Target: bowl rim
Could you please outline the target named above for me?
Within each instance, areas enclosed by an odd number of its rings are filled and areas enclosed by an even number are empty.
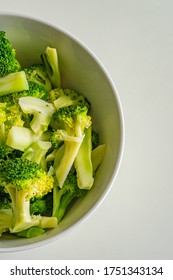
[[[77,37],[70,32],[56,24],[54,24],[49,21],[44,19],[37,16],[31,16],[27,14],[23,13],[14,12],[0,11],[0,16],[7,16],[7,17],[24,19],[34,21],[37,23],[46,25],[49,27],[59,31],[74,41],[84,49],[93,59],[97,63],[99,67],[102,71],[107,79],[111,87],[115,97],[119,114],[120,128],[121,135],[120,136],[120,146],[119,150],[118,157],[108,184],[106,188],[100,197],[87,213],[82,216],[81,218],[68,228],[58,234],[43,240],[37,241],[33,243],[19,246],[16,247],[0,248],[0,253],[18,252],[21,251],[33,249],[46,245],[59,239],[70,233],[73,229],[81,224],[84,220],[88,219],[93,212],[96,211],[103,201],[107,196],[116,179],[119,172],[122,161],[124,151],[125,141],[125,124],[123,111],[121,101],[116,87],[110,75],[107,70],[103,64],[94,52],[87,46]]]

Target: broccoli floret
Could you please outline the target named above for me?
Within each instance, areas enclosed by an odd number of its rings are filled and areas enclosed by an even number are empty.
[[[71,137],[76,137],[77,141],[68,141],[64,140],[64,153],[61,160],[59,165],[55,167],[55,171],[56,175],[59,185],[59,187],[62,187],[65,180],[73,164],[78,152],[84,137],[84,132],[85,128],[88,128],[91,124],[91,117],[87,114],[89,109],[85,106],[81,106],[75,105],[77,106],[71,106],[63,107],[58,110],[53,114],[52,119],[52,124],[56,130],[62,129],[65,133]]]
[[[31,216],[30,211],[30,199],[33,197],[41,197],[45,195],[52,190],[54,181],[52,176],[48,176],[47,174],[38,164],[23,158],[16,158],[11,160],[1,160],[0,163],[1,185],[4,186],[6,192],[8,192],[11,198],[12,202],[13,216],[12,225],[9,232],[15,233],[24,230],[33,226],[49,227],[51,223],[56,224],[54,219],[50,220],[46,218],[47,224],[46,224],[44,217],[38,216]]]
[[[38,135],[40,137],[43,133],[43,132],[47,130],[51,120],[52,114],[53,114],[55,110],[53,105],[52,104],[38,98],[34,97],[26,96],[28,97],[21,97],[19,100],[19,104],[24,114],[33,115],[33,117],[30,123],[30,126],[34,133]]]
[[[41,197],[35,197],[31,198],[30,209],[30,211],[31,215],[35,215],[48,216],[48,217],[52,216],[53,198],[53,192],[49,192],[49,193],[45,195],[40,198]]]
[[[26,76],[24,71],[21,71],[17,72],[11,73],[5,76],[1,77],[0,78],[0,96],[8,95],[9,94],[20,91],[27,90],[29,89],[29,86],[27,81]]]
[[[11,105],[7,104],[9,103],[0,103],[0,143],[5,143],[10,129],[13,127],[11,126],[18,126],[23,127],[24,123],[23,119],[22,118],[23,114],[18,105],[19,104]]]
[[[9,104],[9,105],[13,105],[19,102],[19,98],[29,96],[38,98],[42,99],[46,101],[48,100],[48,92],[44,87],[33,82],[30,82],[29,80],[28,85],[29,86],[28,90],[24,90],[19,92],[16,92],[6,95],[0,97],[1,102],[5,102]]]
[[[14,48],[12,46],[11,42],[7,39],[6,34],[4,31],[0,31],[0,77],[2,77],[14,72],[20,71],[21,67],[19,62],[16,57],[16,52]]]
[[[12,148],[8,146],[4,143],[0,143],[0,159],[4,159],[4,160],[8,159],[11,154],[12,154],[13,150]]]
[[[22,152],[20,150],[14,149],[10,147],[6,144],[4,143],[0,143],[0,159],[4,159],[4,160],[17,157],[21,157],[22,156]]]
[[[53,213],[52,215],[57,218],[58,222],[59,223],[62,219],[67,209],[70,204],[75,198],[79,198],[85,195],[88,191],[86,190],[82,190],[78,188],[76,174],[71,171],[70,171],[64,183],[62,188],[57,187],[59,186],[54,186],[53,193]]]
[[[0,207],[1,211],[3,209],[11,209],[12,205],[11,207],[11,200],[10,196],[5,190],[3,186],[0,186]]]
[[[42,87],[47,91],[49,92],[52,89],[51,82],[48,77],[46,73],[42,64],[35,64],[29,67],[26,67],[22,69],[25,73],[28,81],[38,85],[41,87]]]
[[[59,67],[58,57],[57,50],[54,48],[47,47],[44,53],[41,54],[41,58],[44,68],[44,72],[46,72],[51,82],[52,86],[52,88],[56,88],[61,87],[61,77]]]
[[[61,129],[57,129],[57,130],[52,131],[50,136],[50,140],[53,147],[53,148],[57,149],[56,148],[60,147],[60,145],[61,145],[63,141],[67,141],[81,143],[81,138],[74,136],[69,135],[65,130]]]
[[[56,88],[56,89],[51,90],[49,93],[49,101],[52,102],[57,110],[62,107],[74,105],[87,106],[89,109],[90,105],[88,101],[83,95],[79,94],[73,90],[69,89]]]

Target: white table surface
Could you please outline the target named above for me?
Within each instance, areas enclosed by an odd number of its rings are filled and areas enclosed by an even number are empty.
[[[40,18],[57,25],[70,32],[84,43],[94,52],[104,65],[110,74],[119,93],[124,113],[126,132],[125,150],[121,167],[114,185],[103,203],[88,219],[66,236],[52,243],[35,249],[14,253],[0,253],[0,259],[67,259],[173,259],[173,127],[173,1],[169,0],[53,0],[46,1],[40,0],[31,0],[27,1],[19,0],[0,0],[0,11],[16,12]]]

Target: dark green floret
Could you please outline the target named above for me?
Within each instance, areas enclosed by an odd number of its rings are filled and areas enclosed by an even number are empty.
[[[4,31],[0,31],[0,77],[2,77],[14,72],[20,71],[21,67],[19,62],[16,57],[16,52],[14,48],[12,46],[11,42],[7,39],[6,34]]]

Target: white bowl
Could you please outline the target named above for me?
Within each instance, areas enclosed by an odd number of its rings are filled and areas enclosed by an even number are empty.
[[[103,200],[112,186],[120,166],[123,151],[124,139],[124,123],[122,110],[118,94],[112,81],[109,75],[103,66],[92,52],[77,39],[67,32],[56,26],[54,26],[46,22],[24,16],[12,14],[0,13],[0,24],[1,30],[6,32],[8,38],[9,38],[17,52],[17,56],[22,64],[27,66],[29,64],[39,62],[40,54],[48,46],[57,48],[59,56],[63,87],[69,87],[86,96],[92,105],[93,121],[100,135],[100,139],[102,143],[106,143],[107,147],[103,163],[100,167],[96,176],[94,185],[90,192],[82,199],[73,205],[72,209],[68,213],[56,229],[47,231],[44,235],[34,238],[29,239],[15,238],[8,238],[5,236],[0,238],[0,252],[10,252],[33,248],[47,243],[63,236],[76,227],[82,221],[92,213]]]

